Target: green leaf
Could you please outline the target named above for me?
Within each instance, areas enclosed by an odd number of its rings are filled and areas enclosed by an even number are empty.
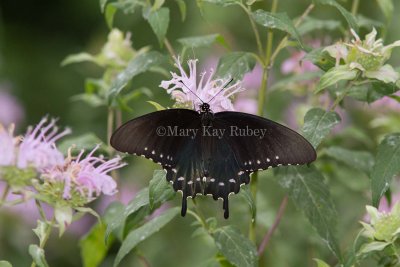
[[[256,216],[256,213],[257,211],[255,202],[251,194],[250,190],[248,186],[243,186],[245,187],[242,187],[239,194],[243,197],[249,206],[251,213],[252,219],[254,220]]]
[[[285,32],[289,34],[297,40],[301,46],[303,46],[299,32],[298,32],[293,23],[286,13],[272,13],[259,9],[252,13],[252,15],[255,21],[259,24],[270,29],[277,29]]]
[[[55,208],[54,215],[56,220],[58,224],[59,230],[59,237],[61,237],[65,231],[66,227],[70,225],[72,223],[73,211],[71,207],[67,206],[58,206]]]
[[[337,213],[332,200],[327,186],[324,182],[324,177],[316,168],[304,166],[293,166],[291,167],[285,167],[277,170],[280,185],[287,190],[290,197],[299,210],[303,211],[311,224],[317,231],[321,238],[325,240],[328,246],[335,255],[341,260],[341,255],[336,236],[336,225]]]
[[[187,9],[186,4],[184,0],[175,0],[179,8],[179,9],[181,16],[182,21],[185,21]]]
[[[144,188],[136,195],[134,199],[130,201],[126,207],[122,210],[120,209],[116,211],[116,213],[112,219],[108,222],[105,237],[107,241],[107,239],[111,232],[124,225],[124,223],[127,217],[140,209],[140,208],[149,204],[149,190],[148,188]]]
[[[335,112],[328,112],[323,110],[319,108],[314,108],[309,110],[306,114],[304,118],[304,124],[302,130],[305,138],[316,148],[329,133],[341,120],[340,116]]]
[[[365,151],[355,151],[346,149],[341,147],[331,146],[325,150],[325,153],[336,160],[344,163],[351,167],[358,169],[368,174],[370,173],[374,164],[374,159],[373,155],[369,152]]]
[[[380,8],[385,16],[387,20],[387,21],[391,21],[394,9],[393,1],[391,0],[377,0],[377,2]]]
[[[125,239],[122,244],[119,250],[114,263],[114,267],[118,266],[122,259],[131,251],[141,242],[149,237],[156,232],[157,232],[162,228],[169,222],[180,212],[180,208],[173,208],[168,210],[159,216],[153,219],[142,226],[130,232]]]
[[[104,241],[105,225],[100,223],[96,223],[91,229],[84,237],[82,237],[79,243],[81,250],[81,255],[84,267],[95,267],[99,266],[106,256],[109,248],[111,244],[110,243],[106,244]]]
[[[212,235],[215,241],[216,245],[218,249],[225,258],[231,263],[236,266],[245,267],[252,267],[257,266],[257,250],[254,244],[248,239],[241,234],[239,230],[231,226],[225,226],[215,230],[215,231]]]
[[[157,170],[155,171],[154,172],[153,177],[149,184],[149,205],[151,210],[153,210],[157,208],[163,203],[170,200],[175,196],[175,192],[169,183],[167,182],[166,177],[166,172],[162,170]]]
[[[328,52],[323,50],[325,48],[318,48],[309,52],[303,59],[304,60],[308,60],[310,61],[315,65],[326,72],[327,71],[335,67],[336,62],[335,58],[331,57]]]
[[[100,5],[100,8],[102,13],[104,13],[105,8],[107,4],[108,0],[101,0],[99,1]]]
[[[98,64],[98,60],[93,56],[92,55],[85,52],[83,52],[81,53],[75,54],[67,56],[61,63],[61,66],[65,66],[69,64],[75,63],[88,62],[92,62]]]
[[[304,35],[310,32],[317,30],[326,30],[333,31],[342,28],[342,25],[340,21],[334,20],[322,20],[311,17],[306,17],[302,23],[297,29],[300,35]]]
[[[113,28],[113,23],[115,14],[117,10],[117,7],[115,5],[111,4],[108,4],[105,11],[105,20],[106,18],[107,25],[110,30]]]
[[[145,17],[149,23],[153,31],[156,35],[161,46],[165,38],[168,29],[170,17],[169,9],[167,7],[163,7],[157,10],[153,11],[151,11],[148,15],[148,17]]]
[[[99,214],[94,210],[92,208],[86,207],[75,207],[74,209],[79,213],[83,214],[87,214],[87,213],[92,215],[93,216],[97,219],[99,223],[101,223],[101,219]]]
[[[148,101],[146,102],[152,105],[156,108],[157,112],[158,111],[164,110],[167,109],[160,104],[156,102],[152,101]]]
[[[46,261],[45,257],[45,253],[43,249],[37,246],[38,245],[31,244],[29,247],[29,253],[31,256],[33,260],[38,267],[49,267],[47,262]]]
[[[218,64],[216,73],[215,75],[223,79],[227,79],[232,78],[236,81],[242,79],[245,73],[249,72],[255,67],[256,61],[253,55],[249,53],[245,52],[231,52],[233,53],[228,53],[221,57]]]
[[[365,28],[369,30],[373,27],[385,27],[385,24],[379,21],[375,20],[372,19],[364,16],[360,14],[358,15],[357,16],[357,22],[359,26]]]
[[[215,4],[216,5],[225,7],[227,6],[239,4],[242,2],[239,0],[203,0],[200,2],[206,2],[211,4]]]
[[[223,37],[219,34],[209,34],[211,35],[198,36],[182,38],[176,40],[180,43],[185,47],[189,48],[193,48],[206,47],[211,45],[215,42],[219,42],[222,45],[226,47],[227,45]]]
[[[37,221],[38,225],[37,226],[33,231],[39,239],[40,243],[40,245],[42,245],[45,239],[45,236],[50,227],[51,226],[47,223],[40,220]]]
[[[123,215],[125,210],[125,206],[121,202],[115,201],[108,205],[104,213],[103,217],[103,221],[107,227],[113,222],[117,216],[121,216]],[[126,224],[124,220],[119,226],[115,227],[111,231],[114,235],[116,237],[120,240],[122,240],[123,236],[124,228]],[[108,242],[109,233],[106,232],[110,229],[107,228],[104,237],[105,242]]]
[[[342,15],[346,20],[350,27],[351,28],[355,30],[357,33],[358,29],[358,25],[354,16],[342,6],[334,0],[313,0],[314,2],[318,4],[329,5],[335,7]]]
[[[68,137],[64,138],[63,139],[58,146],[58,149],[64,154],[66,154],[69,148],[73,147],[74,149],[79,150],[83,149],[87,151],[93,150],[96,145],[101,144],[101,149],[106,152],[108,148],[106,146],[95,134],[91,133],[87,133],[79,136]]]
[[[7,261],[0,261],[0,267],[12,267],[12,265]]]
[[[387,242],[373,241],[371,242],[366,244],[362,246],[358,254],[360,255],[369,253],[375,251],[381,251],[389,245],[391,244]]]
[[[321,260],[317,259],[312,259],[317,263],[317,267],[330,267],[328,264]]]
[[[165,0],[155,0],[153,6],[152,5],[152,10],[157,10],[161,8],[165,2]]]
[[[351,80],[355,79],[358,73],[359,72],[355,69],[351,69],[346,65],[342,65],[332,68],[328,71],[322,76],[318,85],[315,91],[315,93],[319,93],[320,92],[326,88],[339,82],[340,81],[347,80]]]
[[[375,164],[372,171],[371,177],[372,201],[373,205],[377,207],[381,198],[390,186],[393,176],[400,173],[400,133],[395,133],[385,136],[385,137],[378,147],[378,151],[376,157]]]
[[[111,100],[118,96],[122,90],[133,77],[150,69],[151,67],[159,65],[163,62],[164,58],[159,52],[151,51],[140,54],[129,62],[127,68],[123,71],[117,75],[116,79],[113,82],[110,88],[108,97],[110,101]]]

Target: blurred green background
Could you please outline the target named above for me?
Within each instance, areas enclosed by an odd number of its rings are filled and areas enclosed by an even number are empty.
[[[106,107],[93,108],[80,101],[72,101],[71,97],[83,91],[85,77],[100,77],[102,70],[91,63],[77,64],[61,67],[60,63],[67,55],[84,51],[94,54],[98,53],[106,41],[109,30],[96,0],[72,1],[48,0],[29,1],[13,0],[0,0],[0,89],[8,90],[19,100],[24,110],[24,120],[17,126],[20,130],[39,121],[46,114],[60,119],[58,124],[71,127],[75,136],[92,131],[106,142]],[[233,50],[256,51],[256,46],[246,16],[240,9],[234,7],[222,8],[206,5],[203,18],[194,1],[188,1],[187,19],[182,23],[178,8],[173,1],[166,1],[172,15],[167,37],[179,52],[177,38],[218,32],[222,34]],[[149,260],[151,266],[208,266],[206,260],[214,256],[215,248],[212,240],[201,238],[190,238],[193,230],[191,217],[177,219],[151,238],[140,245],[140,249]],[[324,258],[327,262],[333,257],[301,213],[290,203],[285,216],[264,257],[265,266],[282,267],[312,266],[312,257]],[[369,203],[364,189],[369,179],[349,168],[338,169],[333,164],[325,166],[332,177],[327,177],[339,215],[339,235],[342,246],[347,247],[354,238],[359,226],[356,222],[363,218],[365,204]],[[0,259],[8,260],[16,266],[28,266],[31,261],[26,246],[36,241],[31,229],[35,224],[34,219],[21,218],[18,213],[0,210]],[[81,266],[78,242],[84,232],[94,220],[89,218],[84,222],[77,222],[77,231],[69,230],[61,240],[54,234],[46,252],[50,266]],[[273,178],[273,171],[261,173],[259,201],[259,214],[260,220],[259,239],[271,225],[284,193]],[[121,30],[131,32],[134,49],[150,45],[155,49],[165,51],[160,47],[150,27],[138,13],[131,15],[117,14],[114,25]],[[124,120],[155,109],[144,101],[154,100],[167,106],[171,104],[170,97],[157,86],[164,77],[159,74],[147,73],[135,78],[135,87],[145,86],[151,89],[154,95],[151,99],[144,95],[131,104],[133,112],[124,114]],[[156,166],[143,159],[128,159],[133,163],[122,171],[123,183],[132,184],[132,195],[147,184]],[[282,121],[284,112],[289,107],[291,100],[287,92],[274,92],[268,96],[267,117]],[[245,232],[250,216],[247,207],[240,196],[231,199],[232,213],[228,223],[236,224]],[[287,12],[291,18],[299,16],[311,1],[302,0],[281,2],[278,10]],[[384,18],[374,1],[363,0],[359,12],[367,17],[384,22]],[[386,35],[385,44],[400,39],[400,16],[394,16]],[[320,7],[312,13],[313,17],[343,20],[335,9],[328,7]],[[217,47],[188,52],[204,60],[222,54],[227,50]],[[219,214],[222,202],[215,203],[210,198],[201,198],[201,207],[211,216]],[[320,31],[312,34],[309,39],[318,39],[333,43],[341,33]],[[271,82],[278,81],[283,76],[279,70],[280,63],[291,55],[285,51],[278,59]],[[353,111],[353,120],[361,126],[367,119],[358,111]],[[133,256],[124,261],[125,266],[141,266],[137,258]],[[400,66],[400,50],[395,50],[391,62],[393,66]],[[111,266],[113,254],[117,252],[117,246],[102,266]],[[269,8],[269,0],[256,4],[258,8]],[[400,1],[395,1],[395,14],[400,11]],[[359,179],[352,185],[347,184],[350,177]],[[179,196],[169,205],[180,205]],[[344,1],[343,5],[350,9],[351,1]],[[344,137],[338,137],[338,142],[346,141]],[[99,200],[94,206],[102,206]],[[362,29],[362,35],[369,31]]]

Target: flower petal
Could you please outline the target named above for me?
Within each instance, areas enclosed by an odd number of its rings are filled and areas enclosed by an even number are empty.
[[[381,80],[382,81],[386,83],[396,83],[400,78],[400,77],[399,73],[395,71],[391,65],[386,64],[379,69],[375,71],[366,71],[364,72],[364,76],[368,78]]]

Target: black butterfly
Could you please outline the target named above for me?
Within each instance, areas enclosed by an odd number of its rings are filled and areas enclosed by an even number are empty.
[[[166,173],[167,180],[172,183],[175,191],[183,191],[181,216],[186,214],[188,197],[194,197],[198,194],[212,195],[214,199],[223,198],[224,218],[229,218],[228,197],[230,193],[238,193],[242,184],[248,184],[252,172],[282,165],[296,165],[310,163],[316,159],[316,152],[310,143],[298,133],[273,121],[257,116],[245,113],[229,111],[214,113],[210,109],[210,105],[203,102],[200,107],[200,111],[185,109],[170,109],[153,112],[129,121],[116,130],[111,138],[111,144],[116,150],[142,156],[162,165]],[[263,129],[265,134],[261,137]]]

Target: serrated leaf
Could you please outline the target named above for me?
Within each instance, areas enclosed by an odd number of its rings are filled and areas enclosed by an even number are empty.
[[[380,199],[390,186],[393,176],[400,173],[400,133],[394,133],[386,136],[383,140],[378,147],[378,151],[376,157],[375,164],[372,171],[371,176],[372,202],[374,206],[378,206]]]
[[[0,261],[0,267],[12,267],[12,265],[7,261]]]
[[[366,173],[369,174],[374,164],[374,159],[373,155],[369,152],[365,151],[355,151],[335,146],[331,146],[324,151],[329,156],[337,160],[346,164],[351,167],[353,167]]]
[[[332,31],[338,29],[340,29],[342,26],[341,22],[336,20],[324,20],[318,19],[311,17],[306,17],[302,23],[297,29],[300,35],[304,35],[310,32],[317,30],[327,30]]]
[[[326,72],[331,69],[335,67],[336,62],[335,58],[331,57],[327,51],[324,51],[324,48],[318,48],[309,52],[303,59],[304,60],[308,60],[312,62],[315,65]]]
[[[362,246],[358,254],[360,255],[369,253],[375,251],[381,251],[389,245],[391,244],[387,242],[374,241],[369,243],[368,243]]]
[[[228,53],[221,57],[218,64],[216,73],[215,75],[220,78],[227,79],[231,78],[235,80],[233,81],[241,80],[246,73],[251,71],[255,67],[256,61],[252,54],[245,52],[231,52],[233,53]]]
[[[166,108],[164,107],[160,104],[156,102],[152,101],[147,101],[147,103],[148,103],[155,107],[157,111],[165,110]]]
[[[255,246],[251,241],[241,234],[239,230],[231,226],[225,226],[215,230],[215,231],[212,235],[215,241],[217,247],[221,254],[231,263],[236,266],[245,267],[252,267],[257,266],[257,250]]]
[[[385,16],[388,22],[389,21],[393,18],[392,17],[394,9],[393,1],[391,0],[377,0],[377,2],[380,8]]]
[[[169,222],[180,212],[180,208],[173,208],[168,210],[159,216],[153,219],[142,226],[130,232],[125,239],[122,244],[119,250],[114,263],[114,267],[118,266],[122,259],[131,251],[141,242],[149,237],[156,232],[157,232],[162,228]]]
[[[304,213],[311,224],[317,231],[321,238],[325,240],[328,246],[335,255],[341,260],[341,255],[336,236],[336,225],[337,213],[330,195],[328,187],[324,182],[324,177],[316,168],[304,166],[292,166],[278,169],[278,177],[280,185],[288,191],[289,196],[298,209],[304,212]]]
[[[92,62],[98,64],[98,60],[93,56],[90,54],[83,52],[81,53],[75,54],[67,56],[61,63],[61,66],[65,66],[69,64],[75,63],[88,62]]]
[[[31,256],[33,260],[38,267],[49,267],[47,262],[45,258],[45,254],[44,250],[36,245],[32,244],[29,247],[29,253]]]
[[[254,200],[251,194],[250,190],[248,186],[244,186],[246,187],[242,187],[239,194],[244,198],[249,206],[251,213],[252,219],[254,220],[256,216],[257,211],[256,209],[256,205]]]
[[[107,223],[107,227],[105,237],[107,241],[109,235],[115,230],[123,225],[127,217],[133,213],[139,210],[140,208],[149,204],[149,189],[147,188],[143,188],[135,197],[135,198],[130,201],[126,207],[122,210],[117,210],[116,213],[112,219]]]
[[[316,148],[329,133],[341,120],[340,116],[335,112],[330,112],[323,110],[319,108],[314,108],[309,110],[306,114],[304,118],[304,124],[302,129],[304,137]]]
[[[91,228],[91,230],[79,241],[79,245],[81,249],[81,255],[84,267],[95,267],[99,266],[106,256],[109,248],[111,244],[110,243],[106,244],[104,241],[104,236],[106,228],[104,224],[98,223]]]
[[[324,74],[321,78],[317,87],[315,91],[315,93],[319,93],[320,92],[326,88],[339,82],[340,81],[349,80],[353,80],[357,77],[358,71],[355,69],[351,69],[346,65],[339,65],[341,66],[334,67],[332,68]]]
[[[118,74],[116,78],[113,82],[110,88],[108,96],[109,100],[110,101],[116,97],[133,77],[150,69],[151,67],[156,66],[162,63],[164,58],[159,52],[151,51],[140,54],[129,62],[125,70]]]
[[[277,29],[285,32],[289,34],[297,40],[301,46],[303,46],[300,35],[294,25],[292,21],[288,16],[286,13],[273,13],[269,12],[259,9],[252,13],[252,16],[257,23],[261,25],[270,29]]]
[[[318,4],[329,5],[335,7],[342,15],[346,20],[350,27],[351,28],[355,30],[357,33],[358,29],[358,25],[354,16],[342,6],[334,0],[313,0],[314,2]]]
[[[149,184],[149,201],[150,209],[153,210],[158,207],[163,203],[167,201],[172,199],[175,195],[175,192],[169,183],[167,182],[166,177],[166,172],[162,170],[155,170],[153,176]]]
[[[79,150],[83,149],[86,151],[91,151],[96,145],[101,144],[101,149],[107,151],[107,148],[102,141],[95,134],[91,133],[87,133],[79,136],[68,137],[64,138],[61,142],[58,147],[59,150],[65,154],[66,154],[69,148],[74,147],[74,149]]]
[[[219,42],[222,45],[226,46],[226,44],[224,38],[219,34],[212,34],[208,35],[198,36],[182,38],[176,40],[184,46],[188,48],[193,48],[206,47],[211,45],[215,42]]]
[[[202,0],[202,2],[206,2],[211,4],[215,4],[216,5],[225,7],[227,6],[239,4],[242,2],[239,0]]]
[[[149,13],[147,18],[145,17],[149,23],[153,31],[157,37],[160,44],[161,46],[164,40],[168,29],[170,17],[170,13],[168,8],[167,7],[163,7],[157,10],[153,11]]]
[[[179,9],[181,16],[182,21],[185,21],[186,15],[186,11],[187,9],[186,4],[184,0],[175,0],[179,8]]]
[[[39,239],[40,243],[41,246],[44,241],[45,237],[45,236],[50,227],[51,226],[47,223],[40,220],[37,221],[38,225],[37,226],[33,231]]]

